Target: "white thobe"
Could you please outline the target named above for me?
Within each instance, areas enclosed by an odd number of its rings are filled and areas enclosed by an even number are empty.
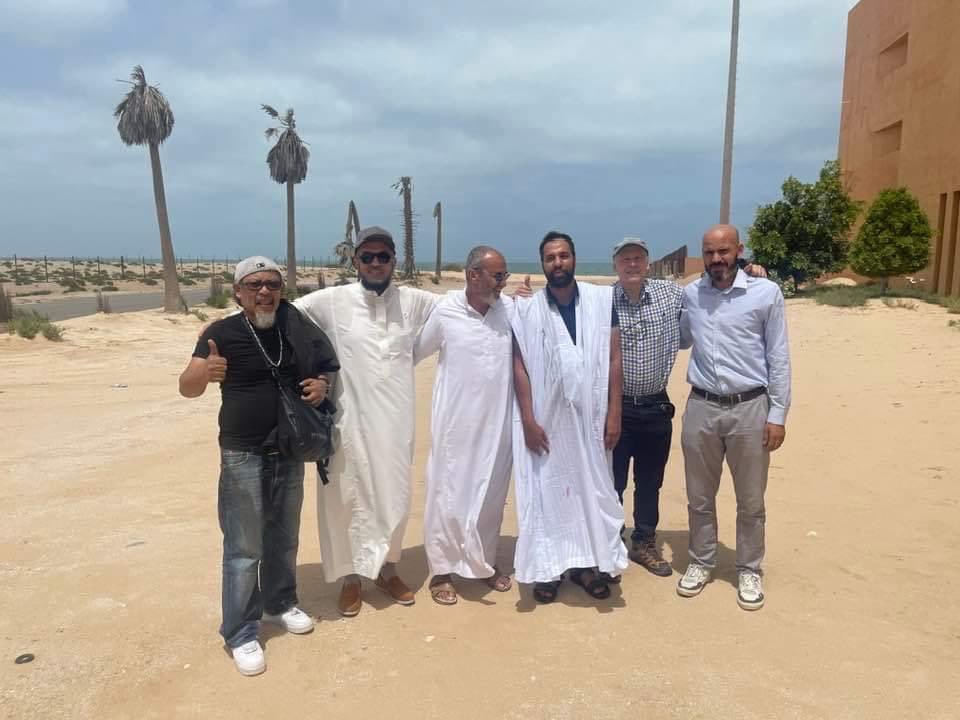
[[[511,299],[503,297],[482,314],[468,304],[464,290],[448,292],[430,316],[416,345],[416,361],[440,351],[433,392],[430,453],[426,470],[426,504],[424,518],[424,545],[431,575],[455,573],[466,578],[492,577],[509,483],[512,461],[511,425],[513,410]]]
[[[439,296],[412,288],[391,286],[380,296],[357,283],[315,291],[294,303],[325,331],[336,350],[341,367],[333,394],[336,407],[337,451],[329,462],[329,485],[318,484],[317,499],[318,532],[325,577],[329,583],[351,573],[375,579],[385,561],[398,562],[410,506],[415,419],[413,346]]]
[[[519,582],[545,582],[557,579],[570,568],[598,567],[600,571],[618,575],[627,567],[627,552],[620,536],[623,514],[613,483],[610,454],[604,447],[608,396],[612,302],[612,288],[578,282],[579,294],[576,309],[576,340],[574,344],[557,308],[549,306],[544,290],[537,292],[530,301],[516,303],[513,327],[530,380],[534,417],[545,432],[550,444],[549,452],[538,456],[526,447],[519,409],[515,411],[513,436],[519,533],[515,560],[516,576]]]

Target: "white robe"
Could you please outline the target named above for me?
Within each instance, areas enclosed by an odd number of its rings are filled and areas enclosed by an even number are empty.
[[[608,394],[612,300],[612,288],[578,282],[579,298],[576,308],[577,344],[573,343],[559,312],[548,304],[545,290],[538,291],[530,301],[517,303],[513,328],[530,378],[534,416],[547,435],[551,451],[539,457],[526,447],[519,409],[515,411],[513,432],[519,536],[516,551],[516,576],[519,582],[544,582],[557,579],[567,568],[594,567],[617,576],[627,567],[627,552],[620,536],[622,509],[615,491],[611,467],[611,455],[604,446]]]
[[[433,392],[430,453],[426,470],[426,504],[424,518],[424,545],[431,575],[454,573],[467,578],[486,578],[492,576],[512,467],[512,419],[513,409],[511,299],[503,297],[482,315],[469,305],[464,290],[448,292],[429,317],[415,350],[416,361],[440,351]]]
[[[351,573],[375,579],[385,561],[398,562],[410,506],[415,421],[413,345],[439,297],[426,291],[392,285],[380,296],[356,283],[317,291],[295,301],[295,305],[324,330],[335,347],[341,366],[332,396],[338,407],[336,419],[338,448],[329,465],[329,485],[318,484],[317,499],[318,532],[325,577],[331,582]]]

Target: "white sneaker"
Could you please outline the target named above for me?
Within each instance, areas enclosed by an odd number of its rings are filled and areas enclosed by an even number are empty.
[[[265,657],[263,650],[258,641],[253,640],[239,647],[231,649],[234,661],[238,670],[242,675],[249,676],[257,675],[264,672],[266,668]]]
[[[286,631],[296,634],[303,634],[308,633],[314,628],[314,624],[311,618],[297,607],[293,607],[280,615],[273,615],[264,613],[262,617],[262,621],[282,625]]]
[[[757,610],[763,607],[765,599],[762,589],[762,585],[760,575],[751,571],[743,571],[739,573],[737,601],[739,606],[743,609],[748,611]]]
[[[700,593],[711,578],[709,569],[697,563],[690,563],[687,568],[684,574],[680,579],[677,586],[677,593],[683,597],[694,597]]]

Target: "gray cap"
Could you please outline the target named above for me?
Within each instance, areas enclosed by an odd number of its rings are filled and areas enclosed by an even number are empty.
[[[234,283],[239,283],[246,277],[257,272],[272,271],[277,273],[282,276],[282,272],[280,266],[269,258],[262,256],[252,256],[238,262],[235,268],[234,277]]]
[[[382,242],[388,246],[392,252],[396,252],[394,241],[391,234],[383,228],[378,226],[370,226],[360,231],[355,247],[356,252],[366,242],[375,240]]]
[[[615,257],[623,250],[629,247],[633,246],[641,248],[649,255],[649,249],[645,240],[634,237],[626,237],[615,245],[613,248],[613,256]]]

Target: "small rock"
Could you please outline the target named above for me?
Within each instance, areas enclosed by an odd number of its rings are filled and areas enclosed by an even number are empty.
[[[817,537],[817,532],[812,530],[811,530],[806,533],[807,538],[808,537]]]
[[[192,666],[188,663],[186,664],[184,664],[183,669],[187,670],[188,669]]]
[[[123,383],[115,383],[117,384],[112,384],[111,387],[115,389],[124,389],[128,387],[128,385]]]
[[[435,638],[435,636],[433,635],[429,635],[425,637],[425,642],[429,643],[433,641]]]

